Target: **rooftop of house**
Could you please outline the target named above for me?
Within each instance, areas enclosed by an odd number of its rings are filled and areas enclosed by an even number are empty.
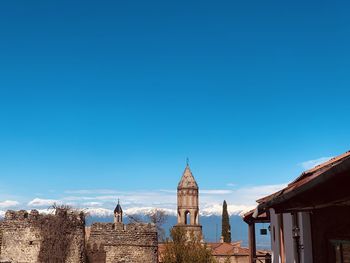
[[[293,181],[281,190],[264,197],[257,200],[258,205],[257,209],[259,210],[253,216],[255,210],[250,211],[244,215],[244,220],[247,221],[250,217],[254,216],[258,220],[260,215],[265,212],[266,212],[266,208],[271,207],[275,205],[284,203],[299,195],[305,194],[306,192],[316,188],[317,187],[322,184],[324,185],[333,180],[336,179],[337,176],[342,174],[350,169],[350,151],[349,151],[327,161],[304,172]]]

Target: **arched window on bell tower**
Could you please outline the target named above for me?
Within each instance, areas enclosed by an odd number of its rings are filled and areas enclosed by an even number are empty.
[[[185,214],[185,223],[186,225],[190,225],[191,223],[191,213],[188,211],[186,211]]]

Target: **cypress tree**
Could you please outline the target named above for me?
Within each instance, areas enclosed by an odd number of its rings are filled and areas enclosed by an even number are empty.
[[[228,212],[227,209],[227,204],[225,200],[224,200],[223,204],[222,217],[222,236],[225,243],[230,243],[231,241],[231,229],[230,225]]]

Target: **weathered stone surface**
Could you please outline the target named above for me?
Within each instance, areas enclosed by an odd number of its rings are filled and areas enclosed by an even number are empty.
[[[29,213],[24,210],[19,211],[7,211],[4,220],[0,222],[0,262],[9,262],[34,263],[39,262],[39,255],[43,248],[43,240],[46,238],[39,225],[43,221],[39,221],[44,216],[39,214],[37,210],[33,210]],[[77,263],[84,262],[85,258],[84,251],[84,237],[85,239],[84,224],[85,224],[82,219],[81,223],[78,219],[78,225],[75,225],[74,230],[64,235],[69,235],[71,241],[68,250],[68,255],[66,258],[65,262],[70,263]]]
[[[5,220],[7,221],[2,222],[1,227],[2,236],[1,253],[0,259],[3,261],[28,262],[38,262],[38,257],[40,249],[41,238],[40,233],[37,229],[31,227],[30,222],[26,221],[9,221]]]
[[[156,263],[158,256],[158,243],[156,227],[152,224],[143,224],[141,223],[125,225],[121,223],[112,224],[96,223],[87,229],[87,237],[85,240],[85,222],[76,217],[76,214],[66,214],[65,220],[74,222],[73,226],[69,231],[62,229],[63,233],[58,227],[58,232],[51,232],[49,228],[42,228],[42,224],[44,224],[52,218],[40,214],[35,210],[28,212],[23,210],[19,211],[7,211],[4,221],[0,221],[0,262],[23,263],[35,263],[40,262],[39,256],[45,246],[45,251],[51,255],[50,249],[46,246],[53,243],[45,243],[48,239],[55,240],[56,233],[64,235],[70,241],[68,249],[67,256],[64,261],[66,263],[82,263],[86,261],[85,252],[87,252],[87,258],[89,262],[98,263],[139,263]],[[58,211],[55,216],[65,216]]]
[[[107,223],[94,223],[89,230],[89,235],[87,247],[88,262],[99,263],[143,263],[156,263],[158,259],[158,244],[156,227],[152,224],[143,224],[141,223],[125,225],[121,223],[117,224]]]
[[[106,262],[127,263],[145,262],[156,263],[157,261],[157,248],[153,247],[131,246],[119,246],[121,247],[117,248],[114,246],[105,246],[106,254]]]

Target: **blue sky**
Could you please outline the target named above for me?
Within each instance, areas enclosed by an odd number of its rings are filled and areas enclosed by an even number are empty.
[[[159,199],[167,204],[169,196],[161,193],[175,190],[184,168],[187,156],[201,190],[225,192],[208,192],[208,204],[218,202],[225,198],[235,205],[250,204],[255,197],[279,187],[296,177],[304,169],[301,163],[337,155],[349,150],[350,77],[350,23],[349,19],[350,3],[343,1],[220,1],[73,1],[2,1],[0,7],[0,207],[6,209],[12,200],[12,206],[27,208],[33,199],[62,201],[75,196],[78,205],[87,206],[82,200],[88,200],[100,207],[111,207],[117,196],[123,196],[126,204],[142,206],[147,192],[158,193],[146,206],[157,206]],[[253,191],[249,201],[239,198],[241,191]],[[109,193],[109,203],[101,197],[98,203],[95,198]],[[136,192],[140,198],[133,201]]]

